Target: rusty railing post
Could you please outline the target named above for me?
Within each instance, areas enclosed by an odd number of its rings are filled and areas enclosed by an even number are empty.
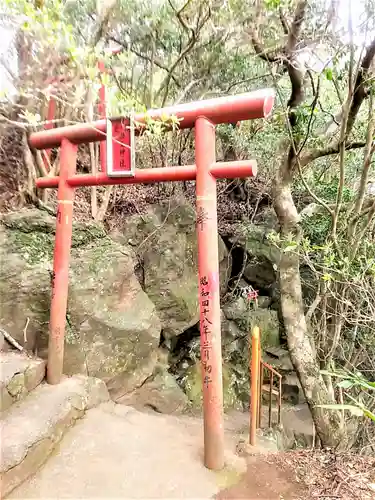
[[[270,381],[269,400],[269,413],[268,426],[271,427],[272,421],[272,405],[273,387],[273,371],[271,371],[270,374]]]
[[[258,404],[257,427],[261,429],[262,411],[262,393],[263,389],[264,371],[264,367],[261,358],[261,350],[259,350],[259,379]]]
[[[282,424],[281,423],[281,413],[282,395],[282,378],[280,375],[278,382],[278,425]]]
[[[61,147],[60,172],[58,190],[58,209],[56,221],[56,228],[52,283],[52,292],[50,318],[47,369],[47,382],[50,384],[58,384],[61,380],[63,369],[64,343],[68,292],[68,283],[69,263],[72,233],[72,223],[74,194],[75,188],[70,186],[67,181],[69,177],[75,174],[76,170],[77,146],[63,138]]]
[[[254,327],[252,331],[251,348],[251,390],[250,413],[250,444],[255,446],[256,442],[256,433],[258,417],[259,393],[259,369],[260,365],[259,354],[260,335],[258,327]]]
[[[220,298],[218,244],[216,180],[210,172],[210,167],[215,163],[215,127],[206,117],[198,117],[195,124],[196,170],[196,197],[197,219],[199,289],[201,354],[203,389],[204,435],[204,462],[207,469],[220,470],[224,465],[223,391],[222,376],[221,328],[220,323]]]

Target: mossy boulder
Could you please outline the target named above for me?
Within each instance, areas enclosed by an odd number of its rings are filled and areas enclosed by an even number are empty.
[[[134,215],[126,218],[120,227],[111,233],[111,237],[122,244],[132,246],[138,257],[142,270],[144,290],[155,305],[162,324],[163,333],[165,337],[170,338],[180,334],[199,321],[198,286],[196,220],[195,209],[185,201],[177,199],[165,204],[151,207],[146,215]],[[219,251],[221,291],[225,292],[230,274],[230,259],[224,243],[219,236]]]
[[[24,233],[19,230],[9,230],[0,224],[0,324],[12,337],[29,350],[35,350],[36,340],[44,330],[48,328],[50,300],[50,273],[51,265],[50,260],[52,249],[52,242],[49,241],[48,236],[43,233],[40,238],[37,232],[35,237],[30,237],[32,233]],[[47,247],[51,243],[51,248]]]
[[[266,309],[257,308],[241,297],[238,299],[223,306],[223,311],[226,319],[234,321],[241,330],[249,335],[253,327],[258,326],[260,329],[262,347],[275,346],[280,346],[280,335],[278,315],[277,311]]]
[[[248,407],[249,397],[249,366],[248,337],[237,325],[234,321],[227,320],[222,312],[221,317],[221,331],[223,366],[223,377],[224,403],[226,409],[242,409]],[[200,336],[195,336],[185,344],[184,351],[180,351],[174,364],[172,361],[172,369],[179,383],[186,393],[194,408],[200,408],[202,403],[202,384],[200,354]]]
[[[141,371],[144,377],[141,383],[153,370],[152,362],[148,370],[144,370],[154,350],[158,347],[161,327],[154,305],[142,289],[134,272],[135,256],[130,248],[121,246],[106,238],[98,246],[94,243],[72,250],[71,277],[68,307],[70,331],[67,336],[67,348],[64,367],[67,374],[87,370],[91,375],[106,380],[113,390],[122,391],[118,384],[120,379],[125,385],[127,376],[133,377],[134,372]],[[126,387],[129,391],[135,387]]]
[[[202,373],[201,363],[198,361],[188,368],[182,380],[182,384],[185,392],[191,404],[194,409],[199,409],[203,406]],[[236,389],[237,380],[236,375],[231,366],[224,364],[223,367],[223,393],[224,409],[242,409],[243,407],[242,403],[239,399]]]
[[[153,375],[146,380],[144,384],[132,393],[117,400],[117,403],[129,405],[139,408],[148,407],[160,413],[172,414],[173,413],[180,413],[187,409],[189,405],[188,397],[177,383],[175,378],[171,374],[164,370],[157,370]]]
[[[68,374],[85,373],[105,379],[117,394],[121,394],[141,384],[153,371],[156,361],[155,350],[159,343],[161,326],[155,307],[142,289],[134,271],[136,259],[132,250],[110,240],[102,227],[94,224],[76,223],[73,232],[70,271],[69,295],[65,343],[64,372]],[[0,225],[0,323],[12,336],[29,350],[37,350],[41,356],[46,356],[47,351],[53,251],[56,218],[37,210],[24,210],[3,216]]]
[[[280,250],[269,240],[268,236],[274,231],[274,227],[264,224],[259,225],[252,223],[243,222],[237,226],[236,234],[231,238],[231,242],[235,245],[243,247],[251,257],[254,257],[260,260],[266,260],[273,264],[278,264],[280,257]]]

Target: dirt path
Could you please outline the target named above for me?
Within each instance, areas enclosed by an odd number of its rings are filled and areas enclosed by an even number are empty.
[[[288,466],[281,466],[280,463],[275,463],[271,454],[267,455],[258,455],[249,457],[247,470],[243,477],[239,483],[220,492],[215,498],[218,500],[238,500],[242,499],[251,500],[255,499],[270,500],[290,500],[306,498],[307,491],[305,487],[298,483],[296,480],[294,471]]]

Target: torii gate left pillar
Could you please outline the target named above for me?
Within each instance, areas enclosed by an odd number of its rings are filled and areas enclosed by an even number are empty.
[[[241,95],[196,102],[158,110],[151,110],[145,115],[136,115],[133,120],[140,128],[148,116],[155,120],[165,115],[176,116],[180,121],[180,128],[195,128],[196,165],[135,170],[130,177],[110,176],[106,173],[91,175],[76,175],[77,145],[106,139],[107,124],[105,120],[37,132],[30,135],[30,145],[38,150],[61,146],[60,175],[56,177],[44,177],[36,180],[37,188],[58,188],[58,209],[56,227],[47,371],[47,381],[51,384],[58,384],[62,379],[65,329],[68,293],[68,276],[71,241],[74,194],[75,188],[82,186],[162,182],[169,181],[196,180],[196,192],[199,289],[202,377],[203,385],[204,443],[204,463],[208,469],[220,470],[224,465],[223,398],[218,245],[216,179],[256,176],[256,161],[217,163],[215,159],[215,125],[265,117],[270,114],[274,101],[274,93],[271,89]]]

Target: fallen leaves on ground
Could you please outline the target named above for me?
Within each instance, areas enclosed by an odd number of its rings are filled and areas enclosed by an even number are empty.
[[[304,450],[279,455],[275,454],[276,461],[280,463],[283,467],[288,466],[295,471],[297,481],[306,485],[310,494],[309,498],[323,500],[339,499],[340,500],[371,500],[375,499],[375,458],[367,456],[350,453],[337,453],[331,450]]]

